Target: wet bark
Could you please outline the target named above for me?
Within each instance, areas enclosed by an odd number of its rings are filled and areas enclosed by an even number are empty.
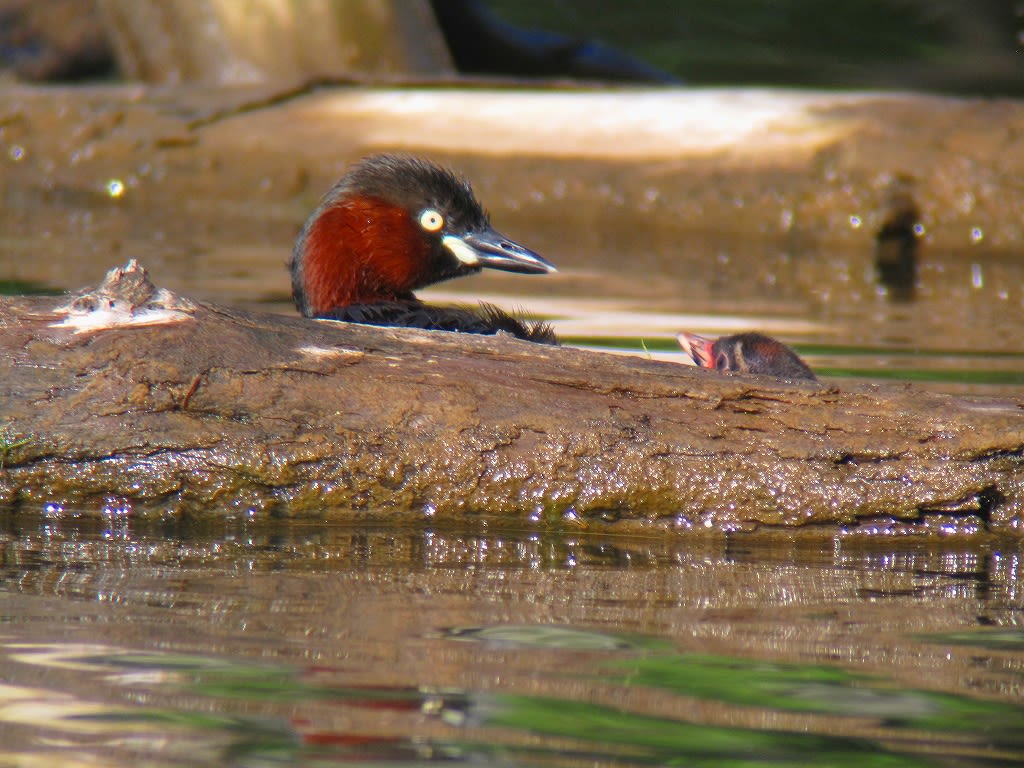
[[[0,501],[10,504],[51,504],[88,511],[311,517],[342,520],[466,520],[533,526],[560,525],[716,530],[763,526],[905,526],[926,531],[1018,531],[1024,515],[1024,404],[1019,400],[966,399],[919,391],[912,386],[840,388],[716,374],[675,364],[495,338],[380,328],[243,312],[198,303],[153,288],[141,269],[113,270],[102,287],[75,299],[11,298],[0,299],[0,359],[4,413]]]

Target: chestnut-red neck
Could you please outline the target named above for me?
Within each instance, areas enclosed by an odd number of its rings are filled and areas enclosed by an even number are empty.
[[[404,209],[375,198],[348,197],[327,205],[306,230],[300,252],[302,289],[311,314],[318,315],[338,307],[412,299],[411,291],[424,283],[429,247],[416,224]]]

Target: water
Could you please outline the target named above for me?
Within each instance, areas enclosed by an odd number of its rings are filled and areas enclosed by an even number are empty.
[[[1021,557],[1017,547],[967,547],[890,541],[882,548],[850,537],[827,547],[780,537],[690,541],[488,531],[388,530],[293,525],[262,529],[29,518],[5,519],[0,544],[0,765],[285,765],[467,763],[550,765],[934,765],[987,766],[1024,764],[1024,644]]]

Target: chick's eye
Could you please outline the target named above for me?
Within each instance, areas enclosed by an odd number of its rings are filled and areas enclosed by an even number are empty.
[[[718,352],[715,359],[715,368],[720,371],[726,371],[730,370],[730,364],[728,356],[723,352]]]
[[[426,209],[420,214],[419,221],[420,225],[426,230],[432,232],[439,231],[444,225],[444,218],[438,211],[431,209]]]

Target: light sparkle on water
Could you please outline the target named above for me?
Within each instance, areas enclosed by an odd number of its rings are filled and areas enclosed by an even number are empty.
[[[971,265],[971,280],[972,286],[976,289],[983,288],[984,282],[982,266],[976,262]]]

